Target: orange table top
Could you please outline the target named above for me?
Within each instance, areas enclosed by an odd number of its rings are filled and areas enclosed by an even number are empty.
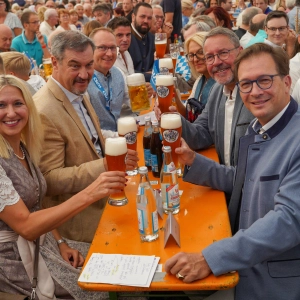
[[[138,230],[138,224],[135,200],[138,187],[139,175],[129,177],[125,191],[129,202],[126,206],[118,207],[106,205],[97,230],[92,243],[85,264],[93,253],[148,255],[154,255],[160,257],[159,264],[163,264],[163,273],[164,271],[164,264],[168,258],[181,251],[188,252],[199,252],[207,246],[216,241],[231,236],[231,232],[225,198],[223,192],[217,191],[207,187],[203,187],[184,182],[179,178],[179,189],[183,191],[180,202],[181,207],[179,212],[175,217],[179,224],[180,228],[180,239],[181,245],[180,249],[172,238],[169,241],[164,249],[164,227],[167,215],[164,216],[164,221],[159,217],[159,229],[160,227],[159,239],[151,243],[141,242]],[[237,272],[216,277],[212,274],[204,279],[187,284],[178,279],[174,275],[166,274],[164,278],[157,282],[152,282],[149,288],[134,287],[104,284],[87,283],[79,282],[80,287],[87,290],[106,291],[154,291],[203,290],[228,289],[233,287],[238,283],[239,277]],[[140,167],[144,163],[143,155],[142,138],[143,130],[143,126],[138,134],[138,150],[140,158]],[[214,147],[200,152],[204,155],[215,160],[218,160]],[[152,176],[152,172],[149,172],[150,180],[159,180]],[[159,184],[154,186],[154,188],[160,188]]]

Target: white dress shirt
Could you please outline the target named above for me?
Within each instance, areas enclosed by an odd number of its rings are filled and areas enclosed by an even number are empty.
[[[126,76],[130,75],[135,73],[134,68],[133,62],[130,53],[127,51],[123,52],[124,56],[125,60],[124,60],[122,55],[119,50],[119,48],[117,48],[117,58],[114,64],[114,66],[119,68],[125,75]]]
[[[224,88],[223,92],[227,98],[225,105],[225,109],[224,128],[224,154],[225,164],[226,166],[230,166],[230,144],[231,140],[232,122],[235,103],[237,92],[237,85],[232,92],[227,89],[225,85]]]

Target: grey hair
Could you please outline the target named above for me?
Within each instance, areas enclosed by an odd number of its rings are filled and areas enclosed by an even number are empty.
[[[226,36],[231,42],[234,46],[235,47],[239,47],[240,45],[239,39],[238,38],[236,34],[231,30],[227,28],[221,27],[218,26],[210,31],[205,38],[204,43],[205,45],[206,40],[212,37],[220,35]]]
[[[69,30],[70,31],[65,31],[58,34],[54,36],[51,42],[51,53],[58,61],[62,61],[64,59],[64,55],[66,50],[72,50],[78,52],[82,52],[86,50],[89,45],[91,46],[94,52],[95,46],[92,40],[83,34],[77,31]]]
[[[50,17],[55,14],[56,14],[56,9],[52,8],[48,8],[45,12],[44,14],[44,18],[46,22],[49,18]]]
[[[242,24],[247,25],[251,24],[250,23],[250,20],[257,14],[261,12],[261,9],[256,7],[248,7],[250,8],[246,8],[243,13],[242,18]]]
[[[161,10],[163,13],[163,9],[160,5],[154,4],[156,5],[152,5],[152,9],[156,8]]]
[[[199,15],[201,16],[197,16],[191,19],[190,19],[189,23],[196,22],[203,22],[207,24],[210,28],[211,29],[215,28],[216,26],[215,22],[209,17],[205,15]]]
[[[289,9],[291,9],[295,6],[296,2],[295,0],[286,0],[286,7]]]
[[[79,3],[75,5],[74,8],[76,11],[76,8],[80,7],[84,8],[82,4],[80,3]]]
[[[211,30],[210,26],[206,23],[202,21],[198,21],[193,19],[194,20],[192,20],[187,24],[183,27],[183,31],[187,31],[189,28],[195,24],[196,26],[197,32],[207,32]]]

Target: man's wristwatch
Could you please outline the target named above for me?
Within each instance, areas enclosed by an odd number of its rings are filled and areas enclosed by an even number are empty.
[[[67,244],[66,241],[62,238],[58,240],[57,241],[58,246],[63,243]]]

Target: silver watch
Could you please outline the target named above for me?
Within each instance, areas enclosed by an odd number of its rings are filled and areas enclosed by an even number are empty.
[[[58,246],[59,245],[63,243],[66,243],[67,244],[65,240],[62,238],[58,240],[57,241]]]

